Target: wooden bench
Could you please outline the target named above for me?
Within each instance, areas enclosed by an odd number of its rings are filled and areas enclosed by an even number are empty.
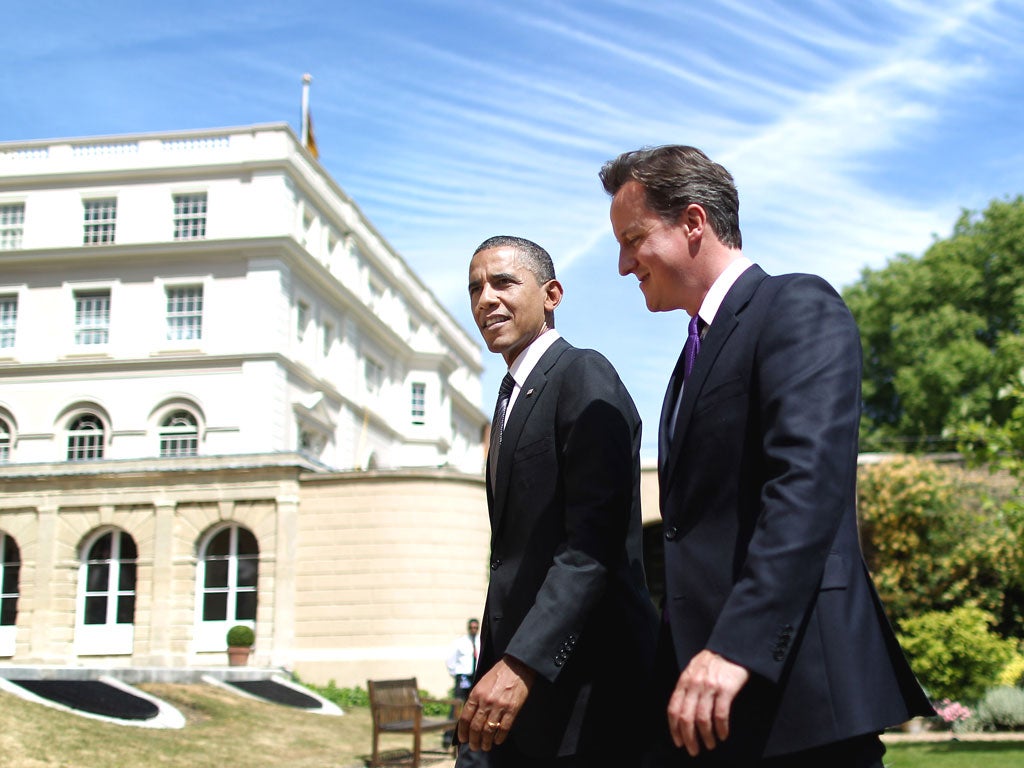
[[[420,698],[416,678],[367,681],[372,721],[372,740],[371,767],[381,766],[378,744],[380,735],[390,733],[413,734],[412,768],[419,768],[423,733],[429,732],[455,730],[463,701],[457,699],[429,700]],[[423,703],[438,701],[454,706],[454,717],[448,719],[423,717]]]

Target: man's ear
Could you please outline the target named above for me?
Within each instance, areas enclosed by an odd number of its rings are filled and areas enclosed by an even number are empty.
[[[688,239],[699,238],[703,235],[704,228],[707,222],[707,214],[704,208],[700,204],[692,203],[680,212],[677,223],[687,229]]]
[[[545,311],[549,313],[553,311],[561,302],[563,295],[563,288],[558,280],[552,279],[545,284]]]

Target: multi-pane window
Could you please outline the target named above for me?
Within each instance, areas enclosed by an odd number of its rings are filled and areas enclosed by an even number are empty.
[[[75,418],[71,423],[68,430],[68,441],[67,460],[72,461],[102,459],[104,454],[104,424],[96,414],[86,413]]]
[[[198,340],[202,338],[203,287],[198,286],[167,287],[167,339],[176,341],[187,340]]]
[[[413,382],[411,386],[411,413],[412,423],[418,425],[424,424],[425,420],[425,391],[426,387],[425,383],[419,382]]]
[[[10,462],[13,437],[11,426],[5,418],[0,417],[0,463]]]
[[[0,204],[0,250],[9,250],[21,248],[24,225],[24,203]]]
[[[239,526],[230,526],[220,531],[211,538],[201,559],[202,607],[202,621],[254,621],[256,617],[257,599],[257,581],[259,561],[259,550],[256,538],[250,531]]]
[[[7,534],[0,532],[0,626],[14,626],[16,622],[19,591],[20,565],[20,552],[15,540]]]
[[[196,456],[198,452],[198,426],[195,416],[187,410],[176,410],[166,417],[160,427],[160,457],[183,457]]]
[[[18,302],[17,296],[0,296],[0,348],[8,348],[15,346]]]
[[[96,345],[108,343],[109,335],[111,297],[109,289],[101,291],[82,291],[74,293],[75,305],[75,345]]]
[[[174,240],[193,240],[205,238],[206,232],[207,200],[206,192],[197,194],[182,194],[173,196],[174,206]]]
[[[87,245],[115,243],[117,203],[116,198],[84,200],[84,217],[83,244]]]
[[[134,619],[137,553],[135,542],[128,533],[111,531],[100,536],[89,549],[85,558],[84,610],[83,624],[90,625],[132,624]]]

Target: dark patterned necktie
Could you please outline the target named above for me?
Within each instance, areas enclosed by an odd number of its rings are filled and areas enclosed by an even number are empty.
[[[491,481],[493,486],[498,454],[502,439],[506,412],[515,383],[514,379],[510,373],[506,373],[501,383],[492,421],[490,441],[488,453],[488,467]]]

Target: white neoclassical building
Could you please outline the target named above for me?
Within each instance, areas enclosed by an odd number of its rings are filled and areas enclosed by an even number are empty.
[[[379,673],[417,674],[436,687],[444,684],[443,647],[480,608],[486,583],[487,520],[481,469],[487,416],[480,408],[480,349],[283,123],[202,131],[0,144],[0,664],[197,665],[222,663],[225,629],[238,622],[257,628],[256,660],[348,685]]]

